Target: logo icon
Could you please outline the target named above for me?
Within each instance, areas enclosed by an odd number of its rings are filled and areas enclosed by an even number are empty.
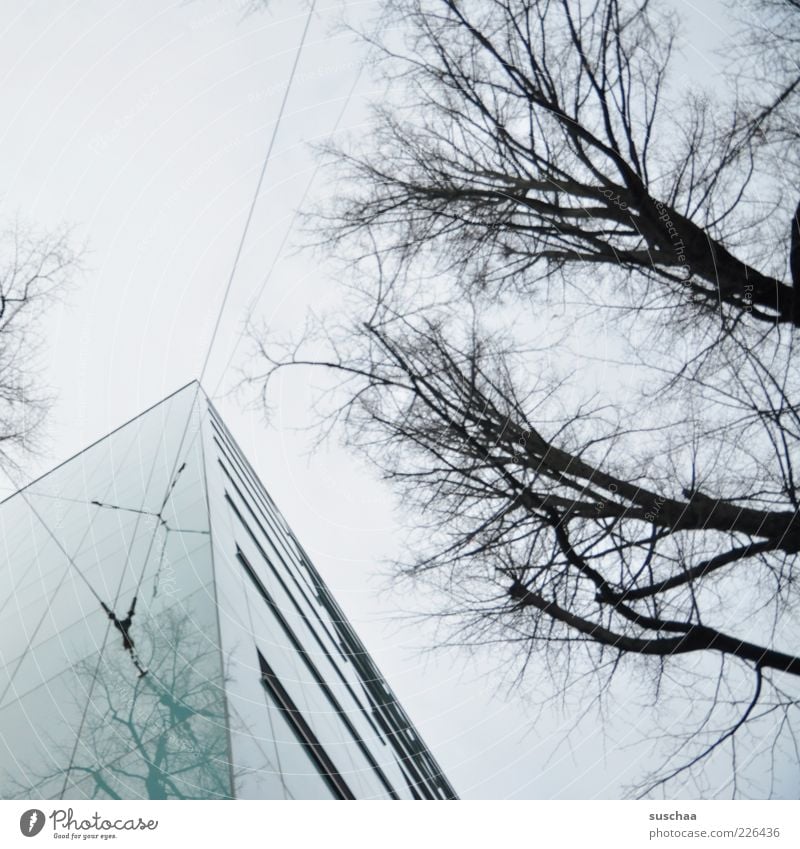
[[[23,835],[30,837],[38,835],[44,826],[45,822],[45,815],[40,809],[29,809],[23,813],[20,819],[20,829]]]

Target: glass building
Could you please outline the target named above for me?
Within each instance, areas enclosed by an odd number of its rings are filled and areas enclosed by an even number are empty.
[[[454,792],[318,574],[197,382],[185,387],[0,504],[0,798],[69,799],[172,799],[253,798],[258,799],[455,798]]]

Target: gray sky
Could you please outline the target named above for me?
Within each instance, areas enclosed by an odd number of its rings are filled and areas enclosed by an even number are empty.
[[[0,129],[0,195],[4,220],[17,215],[45,228],[68,222],[89,246],[84,277],[48,318],[42,374],[57,395],[43,452],[29,464],[28,477],[38,475],[198,375],[308,7],[304,3],[271,1],[269,11],[242,17],[242,3],[225,0],[114,2],[107,0],[42,0],[0,5],[0,79],[4,120]],[[491,658],[464,654],[422,655],[431,634],[388,621],[410,600],[379,592],[382,582],[367,579],[396,547],[398,536],[390,493],[350,456],[334,445],[308,456],[309,438],[290,429],[307,419],[312,392],[295,380],[282,381],[272,428],[229,397],[216,400],[221,412],[459,792],[465,797],[569,798],[618,796],[621,785],[639,775],[643,750],[614,751],[636,733],[638,717],[611,713],[612,741],[604,743],[593,721],[586,721],[568,745],[556,745],[575,720],[573,711],[534,713],[529,702],[541,696],[535,669],[528,681],[526,698],[490,672]],[[375,8],[368,2],[319,2],[204,385],[212,395],[231,354],[248,304],[263,281],[315,165],[307,142],[327,138],[359,71],[360,51],[346,35],[332,35],[333,12],[346,5],[357,18]],[[310,304],[321,311],[338,297],[335,280],[308,255],[286,255],[277,264],[256,314],[287,334],[300,325]],[[689,35],[683,70],[689,80],[712,79],[720,64],[711,52],[725,26],[716,1],[697,4],[674,0]],[[358,133],[371,84],[362,76],[343,119],[342,129]],[[233,364],[242,365],[243,345]]]

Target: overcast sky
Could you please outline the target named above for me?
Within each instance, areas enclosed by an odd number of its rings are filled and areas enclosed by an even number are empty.
[[[0,74],[4,120],[0,129],[0,196],[4,221],[16,215],[46,229],[67,222],[88,246],[85,275],[48,318],[42,377],[56,395],[42,454],[28,463],[26,477],[37,476],[193,378],[198,377],[307,10],[305,2],[270,2],[268,10],[243,16],[241,2],[210,0],[172,3],[164,0],[42,0],[0,4]],[[641,749],[617,752],[617,745],[635,737],[637,717],[622,711],[611,719],[612,740],[604,742],[593,720],[585,722],[567,745],[557,745],[576,717],[550,709],[535,716],[531,702],[540,696],[535,669],[522,693],[491,672],[491,658],[421,653],[432,637],[424,631],[399,627],[394,618],[411,600],[380,591],[386,585],[374,577],[398,544],[391,494],[349,455],[334,445],[308,456],[309,436],[291,429],[307,420],[310,390],[295,379],[282,381],[271,426],[232,397],[219,397],[215,403],[462,797],[573,798],[613,797],[641,772]],[[319,2],[204,384],[208,394],[230,387],[236,370],[226,371],[248,306],[263,282],[316,165],[308,142],[327,139],[355,83],[341,123],[342,131],[359,132],[372,91],[367,75],[358,76],[362,52],[349,37],[332,31],[333,14],[347,4],[353,17],[368,15],[376,4]],[[310,304],[321,309],[338,297],[335,279],[309,255],[281,255],[256,313],[285,334],[300,326]],[[720,65],[713,51],[726,27],[718,2],[674,0],[688,35],[683,61],[686,80],[712,80]],[[244,344],[233,358],[234,367],[243,365]],[[3,480],[3,494],[16,488]]]

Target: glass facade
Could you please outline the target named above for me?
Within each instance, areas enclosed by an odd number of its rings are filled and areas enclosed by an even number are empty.
[[[192,383],[0,504],[0,797],[49,799],[376,798],[456,798],[453,791],[308,558],[198,384]]]

